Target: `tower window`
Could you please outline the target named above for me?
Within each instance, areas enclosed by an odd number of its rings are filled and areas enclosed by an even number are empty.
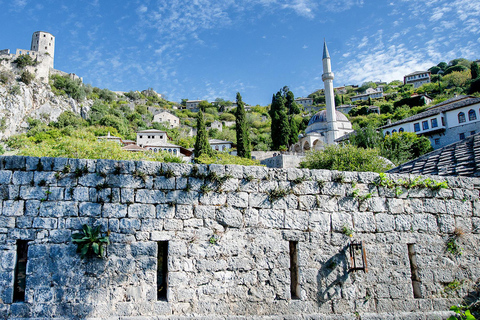
[[[168,281],[167,283],[168,275],[168,241],[158,241],[157,264],[157,300],[167,300],[167,291]]]
[[[43,37],[46,37],[46,35],[43,35]]]
[[[294,241],[290,241],[289,243],[290,265],[290,284],[291,298],[294,299],[299,299],[300,288],[299,284],[298,273],[298,242]]]
[[[47,48],[49,47],[45,47],[45,50],[49,49]]]
[[[24,240],[17,240],[17,259],[15,269],[15,273],[13,301],[18,302],[25,301],[26,277],[26,272],[28,252],[28,241]]]

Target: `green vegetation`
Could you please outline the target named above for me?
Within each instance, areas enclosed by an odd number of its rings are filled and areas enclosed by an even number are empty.
[[[447,320],[475,320],[476,318],[471,314],[470,310],[464,310],[467,308],[464,306],[453,306],[449,309],[452,311],[456,313],[458,315],[449,317]]]
[[[393,167],[384,159],[380,157],[380,152],[376,149],[368,149],[358,148],[352,145],[328,145],[323,151],[311,151],[307,153],[304,161],[300,163],[301,168],[318,169],[324,169],[344,171],[356,171],[383,172]]]
[[[23,71],[20,77],[20,81],[28,85],[35,79],[35,74],[32,73],[26,70],[24,71]]]
[[[243,102],[240,93],[237,93],[236,98],[237,105],[235,117],[236,117],[236,127],[237,149],[237,155],[242,158],[250,159],[251,157],[250,144],[248,134],[248,130],[246,124],[246,116]]]
[[[202,111],[199,111],[197,115],[197,134],[195,142],[195,158],[199,158],[203,155],[209,156],[212,154],[212,150],[209,144],[207,135],[206,133],[205,124]]]
[[[107,235],[101,235],[101,227],[100,225],[94,228],[84,224],[81,232],[72,234],[72,242],[77,245],[77,253],[79,253],[82,259],[89,256],[95,256],[100,258],[104,258],[105,246],[110,244],[109,237],[109,231],[107,231]]]
[[[272,150],[287,150],[288,146],[298,141],[298,124],[295,115],[300,113],[300,110],[294,101],[294,96],[287,86],[285,86],[274,95],[273,94],[272,102],[269,113],[271,118],[271,128]]]
[[[247,158],[243,158],[236,156],[231,155],[226,152],[221,152],[215,151],[210,155],[204,154],[199,157],[195,157],[195,162],[201,164],[232,164],[249,166],[253,165],[255,166],[259,166],[261,162]]]
[[[33,60],[31,56],[27,54],[24,54],[20,55],[12,62],[16,63],[18,68],[22,69],[27,66],[33,66],[37,65],[38,62],[34,60]]]

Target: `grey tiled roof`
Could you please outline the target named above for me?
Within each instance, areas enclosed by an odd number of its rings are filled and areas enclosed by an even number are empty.
[[[452,98],[429,108],[425,111],[404,119],[398,121],[394,123],[385,125],[379,128],[382,129],[392,127],[397,125],[414,121],[429,117],[444,112],[460,108],[478,103],[480,103],[480,98],[475,97],[463,96],[457,96],[459,97]]]
[[[480,177],[480,132],[465,139],[438,149],[388,171],[390,173],[401,173],[428,174],[446,176],[459,176]]]

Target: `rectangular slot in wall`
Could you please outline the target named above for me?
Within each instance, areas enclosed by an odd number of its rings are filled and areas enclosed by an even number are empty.
[[[417,261],[416,257],[415,244],[408,244],[408,253],[410,265],[411,273],[411,277],[413,292],[414,298],[422,298],[421,289],[421,282],[418,273],[418,268]]]
[[[168,274],[168,241],[158,241],[157,268],[157,300],[167,300],[167,290],[168,280],[167,282]]]
[[[15,268],[14,279],[14,285],[13,302],[21,302],[25,301],[26,277],[26,271],[28,252],[28,241],[24,240],[17,240],[17,256]]]
[[[290,266],[290,277],[291,281],[290,283],[291,295],[291,299],[299,299],[300,295],[300,291],[298,275],[298,242],[294,241],[289,241]]]

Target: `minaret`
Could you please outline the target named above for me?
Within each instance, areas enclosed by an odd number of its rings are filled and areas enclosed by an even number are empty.
[[[326,102],[327,126],[328,129],[327,134],[327,144],[334,144],[335,139],[339,138],[339,132],[337,126],[336,119],[335,106],[333,84],[334,74],[331,70],[331,65],[329,53],[327,47],[325,40],[324,39],[323,57],[322,59],[323,63],[323,70],[322,79],[324,83],[325,98]]]

